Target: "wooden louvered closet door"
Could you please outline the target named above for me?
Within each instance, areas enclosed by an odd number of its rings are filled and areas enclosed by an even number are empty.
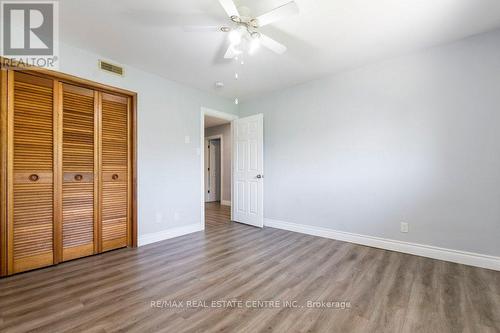
[[[97,93],[92,90],[70,85],[64,84],[62,97],[63,123],[63,131],[62,138],[63,142],[62,161],[63,178],[62,193],[62,259],[65,261],[97,253],[97,234],[96,213],[94,208],[98,190],[96,177],[97,161],[96,127],[95,116],[97,108]]]
[[[0,276],[9,275],[111,250],[135,245],[136,240],[135,209],[133,202],[135,195],[135,95],[129,92],[62,75],[26,70],[8,69],[0,72],[0,168],[0,187],[7,187],[0,196]]]
[[[102,175],[101,182],[101,250],[106,251],[127,246],[129,242],[129,221],[130,217],[129,208],[129,173],[130,169],[129,160],[129,98],[103,93],[101,107],[101,171]]]
[[[8,270],[10,274],[50,265],[54,263],[54,169],[54,81],[52,80],[12,71],[9,75],[8,120],[9,144],[8,168],[9,186],[8,247]]]

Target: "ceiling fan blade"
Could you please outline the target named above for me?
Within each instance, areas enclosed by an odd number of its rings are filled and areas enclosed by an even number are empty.
[[[230,31],[230,27],[212,26],[183,26],[182,29],[185,32],[226,32]]]
[[[261,44],[265,47],[278,54],[283,54],[287,51],[287,47],[284,45],[265,35],[261,35]]]
[[[226,12],[229,17],[233,17],[234,16],[239,17],[240,15],[234,2],[232,1],[234,0],[219,0],[220,3]]]
[[[286,18],[295,15],[299,13],[299,9],[295,1],[291,1],[291,2],[276,8],[273,10],[256,18],[259,26],[260,27],[267,25]]]

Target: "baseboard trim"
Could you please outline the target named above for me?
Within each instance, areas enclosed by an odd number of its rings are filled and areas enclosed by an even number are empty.
[[[203,230],[203,226],[199,224],[193,224],[191,225],[174,228],[158,232],[146,234],[139,236],[138,243],[139,246],[142,246],[150,244],[169,239],[185,235]]]
[[[231,201],[225,200],[221,200],[221,205],[227,206],[231,206]]]
[[[492,256],[469,252],[438,247],[427,245],[369,236],[339,231],[327,228],[304,225],[266,218],[264,221],[264,226],[311,235],[353,243],[377,248],[405,253],[425,257],[446,261],[472,266],[490,269],[500,271],[500,257]]]

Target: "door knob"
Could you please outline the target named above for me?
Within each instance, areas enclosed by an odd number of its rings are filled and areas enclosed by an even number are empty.
[[[29,180],[33,181],[34,182],[38,181],[40,178],[37,174],[33,174],[29,176]]]
[[[259,174],[260,175],[257,175],[258,180],[259,179],[264,178],[264,176]]]

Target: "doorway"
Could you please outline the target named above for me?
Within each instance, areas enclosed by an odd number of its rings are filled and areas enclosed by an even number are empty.
[[[264,226],[264,211],[263,188],[264,183],[263,114],[258,114],[241,118],[234,115],[208,109],[201,107],[201,145],[199,151],[201,155],[201,216],[202,230],[212,222],[221,225],[233,221],[261,228]],[[210,153],[204,153],[211,145],[210,141],[221,137],[220,149],[221,153],[220,176],[220,202],[217,194],[215,197],[209,196],[207,184],[209,175],[210,162],[205,156]],[[215,220],[209,222],[209,216]],[[212,184],[218,185],[213,179]],[[211,159],[216,161],[217,156]]]
[[[214,227],[218,225],[224,225],[231,222],[231,211],[232,171],[232,149],[231,145],[232,137],[232,120],[237,119],[237,116],[202,108],[202,147],[201,151],[202,157],[202,219],[204,227]]]
[[[221,168],[224,162],[222,153],[223,147],[222,143],[223,139],[222,135],[215,135],[217,136],[212,136],[205,139],[205,202],[221,202],[222,194],[221,195],[222,185],[222,172]]]

